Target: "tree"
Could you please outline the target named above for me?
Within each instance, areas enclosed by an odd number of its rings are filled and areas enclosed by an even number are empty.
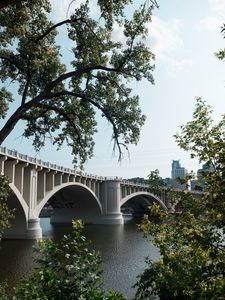
[[[225,246],[224,242],[225,224],[225,204],[224,200],[225,188],[225,170],[224,166],[225,158],[225,115],[217,125],[213,125],[211,114],[211,108],[199,97],[196,103],[196,108],[193,114],[193,120],[181,127],[181,133],[175,136],[179,146],[183,149],[189,151],[192,157],[199,157],[199,162],[203,162],[214,166],[213,171],[205,174],[204,179],[206,187],[206,192],[194,197],[190,192],[186,191],[179,192],[174,199],[174,207],[182,205],[183,209],[182,214],[178,216],[165,212],[160,211],[160,208],[155,204],[151,209],[151,214],[155,214],[160,221],[157,224],[150,220],[146,217],[140,227],[144,234],[151,237],[151,242],[159,249],[160,255],[160,259],[155,262],[148,260],[148,267],[140,276],[136,285],[137,289],[136,299],[154,299],[157,295],[159,299],[176,300],[190,300],[220,300],[224,299],[225,291]]]
[[[40,242],[38,247],[36,250],[38,255],[37,257],[38,267],[32,276],[24,281],[16,291],[12,299],[17,300],[36,300],[40,299],[59,300],[63,299],[68,300],[82,299],[103,300],[123,300],[127,299],[119,293],[111,291],[105,293],[101,288],[101,279],[100,258],[97,252],[89,249],[89,241],[82,235],[83,229],[83,222],[79,220],[73,223],[73,232],[69,235],[63,237],[62,240],[57,243],[50,240],[44,240]],[[11,298],[7,296],[3,289],[0,295],[1,299],[9,300]]]
[[[59,148],[65,143],[71,147],[75,164],[82,164],[92,156],[94,144],[93,136],[97,129],[97,124],[95,118],[96,111],[100,111],[102,116],[112,125],[112,138],[121,158],[123,147],[127,148],[130,143],[136,144],[139,138],[141,127],[146,119],[139,108],[139,97],[133,94],[130,85],[131,80],[141,81],[144,77],[153,84],[152,72],[154,56],[142,40],[147,34],[146,25],[150,22],[152,10],[155,2],[143,1],[139,9],[134,11],[133,15],[130,19],[124,16],[125,7],[133,2],[130,0],[108,1],[98,0],[99,16],[91,17],[90,5],[88,0],[84,1],[80,6],[76,8],[69,18],[55,24],[48,17],[51,12],[50,0],[16,1],[13,5],[6,1],[6,5],[0,10],[0,80],[4,85],[0,90],[0,118],[8,118],[0,131],[0,145],[4,141],[19,121],[24,121],[26,125],[23,135],[28,138],[33,138],[33,145],[37,151],[44,146],[47,138]],[[67,31],[67,37],[64,34],[62,44],[66,38],[71,44],[71,57],[70,66],[64,64],[61,50],[56,41],[58,34],[57,30],[66,25]],[[116,40],[113,33],[113,27],[116,23],[123,30],[124,42]],[[10,117],[7,113],[13,100],[17,103],[17,107]],[[11,89],[18,90],[16,94],[11,93]]]
[[[159,170],[157,169],[155,170],[150,172],[150,174],[148,176],[149,181],[149,186],[152,193],[158,196],[160,196],[162,191],[162,188],[166,186],[165,185],[162,179],[159,175]]]

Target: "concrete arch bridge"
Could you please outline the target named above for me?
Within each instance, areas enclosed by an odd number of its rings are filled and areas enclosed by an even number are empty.
[[[42,237],[42,230],[40,224],[40,214],[46,206],[51,206],[53,212],[51,218],[51,223],[71,223],[71,220],[81,218],[87,223],[102,224],[123,224],[123,216],[121,212],[121,206],[126,210],[127,204],[129,202],[129,209],[136,211],[143,211],[150,205],[155,202],[159,203],[162,209],[167,209],[166,201],[163,197],[159,198],[151,193],[147,185],[139,184],[126,181],[116,177],[112,178],[93,175],[78,171],[73,170],[18,153],[17,151],[10,150],[4,147],[0,147],[0,175],[7,175],[10,180],[10,186],[13,192],[9,199],[9,206],[16,209],[15,217],[10,228],[6,233],[4,237],[9,238],[35,239]]]

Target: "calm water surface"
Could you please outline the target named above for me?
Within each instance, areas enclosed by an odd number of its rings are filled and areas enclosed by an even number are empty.
[[[127,218],[124,225],[87,225],[85,229],[85,235],[92,240],[94,248],[100,251],[102,259],[104,286],[105,289],[112,289],[120,291],[130,299],[134,296],[135,290],[131,287],[136,281],[136,276],[144,270],[145,266],[144,258],[148,256],[155,260],[158,256],[158,251],[143,238],[141,233],[137,231],[136,221]],[[32,247],[36,242],[28,240],[5,240],[1,243],[0,256],[0,281],[8,280],[10,287],[16,286],[21,279],[31,274],[35,267],[34,256]],[[71,226],[56,227],[51,225],[48,218],[42,218],[41,223],[44,238],[49,238],[58,239],[64,234],[70,232]]]

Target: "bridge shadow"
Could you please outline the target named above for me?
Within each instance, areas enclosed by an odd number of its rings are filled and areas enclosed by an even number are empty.
[[[12,239],[22,239],[26,237],[27,223],[26,216],[23,208],[20,202],[17,197],[13,192],[8,199],[7,204],[9,208],[13,211],[13,217],[10,221],[10,228],[6,229],[4,233],[3,238]]]
[[[121,212],[122,212],[124,216],[131,216],[134,218],[140,218],[144,216],[149,214],[149,207],[155,203],[157,203],[156,199],[153,196],[149,195],[138,195],[131,198],[127,201],[121,206]]]

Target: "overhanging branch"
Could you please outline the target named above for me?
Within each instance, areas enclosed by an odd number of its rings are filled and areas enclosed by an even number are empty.
[[[119,135],[118,130],[116,124],[113,119],[113,117],[109,114],[107,110],[98,103],[82,94],[69,91],[61,91],[63,92],[49,94],[49,97],[47,98],[53,98],[63,96],[71,96],[82,99],[82,100],[90,103],[95,107],[100,110],[104,114],[106,118],[111,124],[113,128],[113,138],[115,143],[113,149],[117,148],[119,152],[119,160],[118,158],[119,162],[122,158],[123,153],[122,152],[121,146],[125,147],[127,150],[127,146],[119,142]]]
[[[58,27],[59,27],[65,24],[69,24],[79,21],[77,20],[81,20],[81,18],[76,18],[78,19],[67,19],[63,21],[53,25],[53,26],[46,30],[42,35],[38,37],[35,41],[37,43],[44,38],[52,31]]]

